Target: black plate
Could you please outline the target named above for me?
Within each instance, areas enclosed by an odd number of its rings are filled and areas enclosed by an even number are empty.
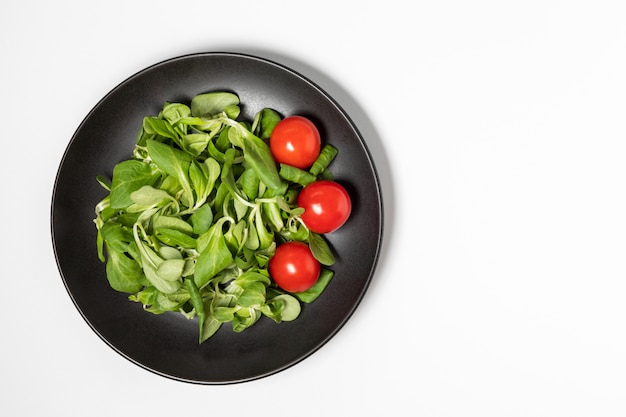
[[[137,365],[163,376],[182,381],[207,384],[223,384],[247,381],[270,375],[296,364],[323,346],[350,318],[369,286],[380,252],[383,222],[381,192],[375,168],[367,147],[355,126],[336,102],[310,80],[278,63],[254,56],[231,53],[203,53],[179,57],[156,64],[128,78],[106,95],[85,118],[70,141],[58,170],[52,201],[51,214],[52,239],[59,270],[70,297],[90,327],[117,352]],[[326,235],[336,255],[335,276],[328,288],[314,303],[304,306],[301,316],[293,322],[277,324],[264,317],[243,333],[234,333],[227,323],[210,339],[199,346],[197,339],[197,323],[174,313],[157,316],[143,311],[140,304],[128,301],[125,294],[115,292],[108,285],[104,266],[97,258],[93,206],[107,194],[96,181],[97,174],[110,177],[115,164],[130,157],[143,116],[156,115],[166,101],[188,102],[195,94],[216,90],[228,90],[238,94],[243,106],[242,117],[249,120],[263,107],[271,107],[284,115],[299,114],[311,117],[319,127],[323,140],[338,148],[339,153],[331,168],[336,180],[346,187],[353,201],[353,211],[350,219],[339,231]]]

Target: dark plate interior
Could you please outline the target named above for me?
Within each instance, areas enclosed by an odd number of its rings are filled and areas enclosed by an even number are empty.
[[[90,327],[117,352],[139,366],[171,379],[204,384],[224,384],[252,380],[278,372],[306,358],[327,342],[349,319],[369,286],[378,258],[382,237],[382,204],[380,187],[374,165],[363,139],[347,115],[331,97],[305,77],[277,63],[254,56],[232,53],[204,53],[183,56],[156,64],[128,78],[103,98],[85,118],[70,141],[60,165],[55,183],[51,211],[52,239],[59,270],[70,297]],[[196,93],[227,89],[239,95],[243,108],[242,117],[251,120],[254,114],[263,107],[271,107],[284,115],[299,114],[311,117],[319,127],[323,140],[338,148],[339,153],[331,168],[336,180],[345,186],[354,201],[351,219],[339,231],[326,235],[337,257],[334,279],[324,293],[313,303],[304,307],[301,316],[293,322],[277,324],[265,317],[243,333],[234,333],[228,324],[223,326],[217,334],[200,346],[197,341],[197,323],[174,313],[157,316],[142,311],[141,304],[128,301],[126,295],[111,290],[106,279],[104,265],[98,260],[95,246],[94,205],[107,194],[95,180],[97,174],[110,177],[115,164],[130,157],[143,116],[157,114],[165,101],[189,102]]]

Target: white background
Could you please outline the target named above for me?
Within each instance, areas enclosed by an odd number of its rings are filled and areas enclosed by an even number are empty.
[[[113,1],[20,1],[4,3],[0,16],[0,116],[2,121],[0,295],[0,415],[101,416],[124,415],[298,415],[533,416],[626,416],[626,278],[626,8],[621,1],[368,1]],[[384,246],[375,277],[362,303],[346,326],[322,349],[289,370],[254,382],[225,386],[199,386],[168,380],[137,367],[106,346],[83,321],[64,288],[53,255],[50,233],[50,206],[55,175],[69,139],[92,106],[121,81],[151,64],[180,55],[208,51],[246,52],[276,60],[306,75],[336,98],[360,128],[378,168],[384,194],[385,216]]]

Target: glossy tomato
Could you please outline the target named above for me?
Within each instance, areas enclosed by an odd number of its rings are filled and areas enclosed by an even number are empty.
[[[340,228],[347,220],[351,213],[352,206],[350,196],[343,186],[336,182],[328,180],[320,180],[310,184],[303,188],[298,197],[298,206],[304,208],[304,212],[301,216],[302,220],[309,229],[314,232],[320,234],[332,232]]]
[[[315,124],[308,119],[302,116],[289,116],[278,122],[271,134],[269,143],[271,151],[276,161],[302,169],[310,167],[319,155],[321,146],[321,141],[319,132]]]
[[[276,250],[268,265],[270,276],[279,287],[288,292],[298,292],[307,290],[313,286],[319,277],[321,266],[319,262],[315,259],[308,245],[302,242],[292,241],[281,244]]]

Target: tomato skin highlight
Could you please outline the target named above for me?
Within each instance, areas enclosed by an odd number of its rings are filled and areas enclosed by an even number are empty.
[[[275,254],[269,261],[268,265],[270,276],[279,287],[284,290],[290,292],[299,292],[307,290],[313,286],[317,281],[320,275],[321,265],[314,257],[308,245],[302,242],[293,241],[284,243],[277,247]]]
[[[287,117],[278,122],[271,134],[269,142],[270,149],[276,161],[279,163],[287,164],[301,169],[305,169],[310,167],[319,155],[321,147],[321,140],[319,132],[315,124],[308,119],[302,116],[295,115]]]
[[[301,218],[305,225],[313,232],[320,234],[329,233],[338,229],[345,224],[351,214],[352,206],[350,196],[343,186],[336,182],[328,180],[320,180],[310,184],[303,188],[298,197],[298,206],[304,208],[305,210]]]

